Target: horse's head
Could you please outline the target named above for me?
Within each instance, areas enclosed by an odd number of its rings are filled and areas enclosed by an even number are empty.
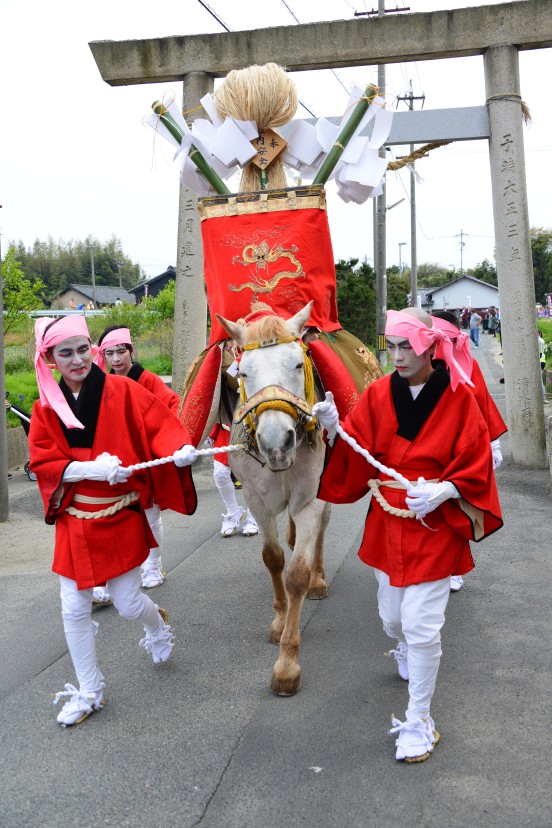
[[[288,321],[273,315],[268,315],[244,325],[229,321],[217,315],[217,319],[235,342],[241,354],[239,360],[239,377],[242,388],[242,399],[249,400],[270,385],[271,391],[268,399],[259,403],[252,411],[256,426],[256,440],[259,451],[273,471],[282,471],[291,467],[295,460],[297,443],[296,428],[297,410],[287,399],[298,398],[305,401],[305,351],[300,338],[310,315],[312,301]],[[284,390],[284,394],[278,394],[278,389]]]

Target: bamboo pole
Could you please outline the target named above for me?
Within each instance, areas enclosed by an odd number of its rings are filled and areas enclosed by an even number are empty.
[[[188,153],[190,158],[218,194],[232,194],[223,181],[208,163],[199,150],[192,144]],[[165,127],[178,142],[180,145],[182,142],[182,136],[181,129],[159,100],[152,104],[152,111],[158,116]]]
[[[349,118],[323,163],[312,183],[324,185],[328,179],[339,160],[343,152],[361,121],[372,101],[376,97],[378,90],[377,85],[369,84],[366,88],[363,96],[355,106]]]

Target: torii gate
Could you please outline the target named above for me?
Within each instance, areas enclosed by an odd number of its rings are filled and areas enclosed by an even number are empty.
[[[549,0],[519,0],[498,5],[300,25],[227,33],[180,36],[130,41],[97,41],[89,44],[103,79],[113,86],[182,80],[187,109],[214,87],[214,77],[223,77],[232,69],[274,61],[295,71],[428,60],[483,55],[486,95],[484,123],[466,131],[466,120],[455,115],[459,110],[443,110],[444,118],[430,111],[402,113],[389,143],[415,143],[428,140],[450,140],[487,137],[489,142],[498,281],[500,292],[506,398],[511,450],[514,463],[533,468],[547,467],[546,446],[537,339],[535,335],[535,301],[524,162],[518,50],[552,47],[552,17]],[[194,193],[180,189],[173,369],[175,388],[181,387],[187,366],[203,348],[206,318],[201,237]]]

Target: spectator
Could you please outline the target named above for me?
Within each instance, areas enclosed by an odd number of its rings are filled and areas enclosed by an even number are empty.
[[[482,317],[474,310],[470,317],[469,323],[470,331],[470,338],[474,344],[475,348],[479,348],[479,341],[480,331],[482,323]]]

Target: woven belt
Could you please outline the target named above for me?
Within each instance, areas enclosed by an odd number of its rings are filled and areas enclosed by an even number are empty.
[[[102,518],[111,516],[132,503],[139,499],[139,494],[134,491],[119,496],[105,497],[95,497],[79,494],[75,494],[72,502],[65,510],[68,514],[77,518],[86,520]],[[73,505],[78,503],[87,504],[112,504],[106,508],[93,511],[88,511],[82,510]]]
[[[384,511],[395,516],[406,518],[416,518],[416,513],[409,509],[401,509],[390,505],[381,494],[380,487],[385,486],[395,489],[404,489],[403,484],[395,480],[388,480],[372,479],[367,482],[374,497]],[[425,482],[438,482],[437,478]],[[411,482],[412,487],[416,487],[416,482]]]

